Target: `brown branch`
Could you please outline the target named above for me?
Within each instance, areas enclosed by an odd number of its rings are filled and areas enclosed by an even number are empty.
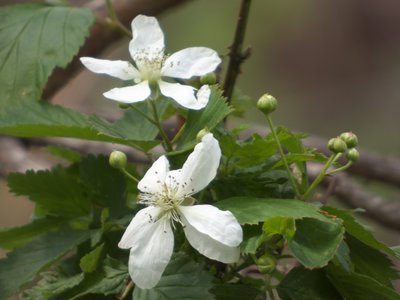
[[[98,22],[91,28],[91,33],[87,40],[69,66],[65,69],[57,68],[52,74],[42,95],[43,99],[50,99],[55,93],[68,84],[71,79],[83,68],[78,58],[82,56],[97,56],[109,46],[121,37],[121,33],[116,29],[106,27]],[[114,0],[113,5],[121,23],[125,26],[130,27],[130,23],[135,16],[139,14],[156,15],[168,9],[189,1],[190,0],[134,0]],[[91,1],[84,1],[84,6],[93,10],[99,20],[104,19],[107,15],[105,0],[93,0]],[[83,1],[78,1],[78,3]]]
[[[251,0],[242,0],[234,39],[232,46],[230,48],[229,55],[230,59],[226,76],[224,83],[224,96],[227,98],[228,102],[231,100],[233,93],[236,80],[240,72],[240,67],[242,63],[245,59],[249,57],[251,52],[249,48],[242,52],[243,44],[249,12],[250,10]]]
[[[400,202],[396,201],[391,201],[377,195],[375,195],[369,192],[361,185],[357,183],[349,176],[345,173],[338,173],[334,175],[326,177],[322,183],[323,186],[329,190],[329,196],[336,196],[340,202],[351,208],[360,208],[365,209],[365,215],[385,226],[392,229],[400,230]],[[322,166],[315,164],[310,164],[309,169],[309,176],[313,178],[317,176]]]

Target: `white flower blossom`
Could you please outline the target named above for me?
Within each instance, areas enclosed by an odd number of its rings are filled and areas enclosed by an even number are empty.
[[[106,74],[124,80],[133,80],[135,85],[119,88],[115,88],[103,94],[107,98],[125,103],[133,103],[146,100],[151,94],[151,90],[150,85],[157,84],[161,92],[164,96],[172,98],[181,105],[187,108],[197,110],[206,106],[210,95],[210,88],[206,85],[202,86],[198,91],[194,88],[190,86],[177,83],[173,83],[162,80],[163,77],[170,77],[184,79],[188,79],[194,76],[201,76],[211,72],[220,64],[221,60],[218,55],[214,50],[203,47],[193,47],[184,49],[166,57],[164,50],[164,36],[162,31],[156,18],[142,15],[138,15],[131,23],[133,37],[129,45],[129,51],[135,65],[129,62],[119,60],[115,61],[98,59],[87,57],[82,57],[81,61],[87,69],[95,73]]]
[[[132,279],[139,288],[146,289],[154,287],[158,282],[172,255],[174,242],[173,230],[177,223],[181,224],[189,243],[198,251],[211,259],[226,263],[232,263],[238,261],[240,252],[238,246],[242,240],[243,236],[241,227],[231,212],[221,210],[211,205],[186,205],[194,200],[191,196],[206,187],[216,174],[221,155],[219,144],[212,134],[206,134],[187,159],[182,169],[169,171],[169,163],[166,157],[162,156],[152,165],[138,185],[140,191],[139,202],[148,206],[137,213],[127,228],[118,245],[121,249],[130,249],[129,266],[129,272]]]

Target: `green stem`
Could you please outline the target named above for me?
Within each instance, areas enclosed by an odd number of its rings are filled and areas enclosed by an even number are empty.
[[[156,106],[155,101],[154,99],[150,99],[150,102],[153,112],[155,124],[159,130],[159,132],[163,140],[163,144],[164,148],[167,152],[171,152],[173,151],[173,147],[162,126],[160,120],[157,110]]]
[[[124,26],[119,20],[115,10],[112,3],[112,0],[106,0],[106,4],[107,10],[109,17],[110,22],[111,20],[111,25],[112,25],[117,28],[120,32],[126,35],[130,38],[132,38],[132,34],[129,29]]]
[[[251,4],[251,0],[242,0],[237,24],[233,43],[230,48],[229,55],[230,59],[224,83],[224,95],[227,99],[228,103],[231,100],[236,80],[240,72],[240,66],[245,59],[250,55],[250,51],[243,53],[242,51],[242,47],[246,30],[246,27]]]
[[[317,177],[312,183],[307,190],[303,195],[301,199],[304,201],[305,201],[312,192],[319,184],[325,177],[327,175],[327,171],[332,164],[343,154],[341,153],[337,153],[339,154],[332,154],[326,163]]]
[[[353,161],[349,161],[348,163],[347,161],[347,164],[343,166],[333,170],[327,173],[326,175],[332,175],[338,172],[343,171],[347,169],[352,165],[353,165]]]
[[[137,183],[140,181],[135,177],[129,173],[129,172],[124,169],[121,169],[122,172],[128,177]]]
[[[287,161],[281,144],[278,137],[270,115],[266,115],[266,118],[272,134],[275,141],[276,141],[280,155],[287,173],[290,183],[291,184],[296,196],[296,198],[300,199],[301,197],[299,190],[292,173],[290,169]]]
[[[174,137],[171,142],[173,144],[180,138],[184,131],[186,126],[185,127],[186,123],[184,123]]]

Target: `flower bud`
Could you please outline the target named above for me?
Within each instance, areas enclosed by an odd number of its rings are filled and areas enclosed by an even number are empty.
[[[261,256],[261,257],[257,259],[257,266],[258,270],[262,273],[269,273],[273,272],[276,267],[276,258],[270,254],[268,253],[266,253]]]
[[[263,94],[265,95],[261,96],[257,103],[257,108],[261,111],[266,115],[270,114],[271,113],[276,110],[277,106],[277,102],[276,98],[269,94]]]
[[[341,138],[337,137],[329,140],[328,144],[328,148],[331,152],[336,153],[342,153],[346,151],[347,150],[347,146],[346,144]]]
[[[359,152],[356,148],[353,148],[349,149],[349,150],[347,154],[347,159],[350,161],[354,162],[358,160],[360,156]]]
[[[196,136],[196,138],[197,142],[201,142],[202,138],[207,134],[211,132],[207,129],[209,128],[204,128],[198,132]]]
[[[358,143],[358,139],[356,135],[354,133],[350,132],[345,132],[341,134],[340,137],[346,144],[348,148],[352,148],[356,147]]]
[[[114,151],[110,154],[109,159],[109,164],[113,167],[119,169],[125,169],[127,163],[127,159],[126,154],[120,151]]]
[[[201,84],[206,85],[214,85],[217,81],[216,74],[213,72],[206,74],[200,77],[200,80]]]

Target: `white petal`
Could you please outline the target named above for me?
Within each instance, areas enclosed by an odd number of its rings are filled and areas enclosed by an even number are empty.
[[[189,242],[197,251],[211,259],[219,261],[225,263],[233,263],[238,261],[240,256],[240,251],[238,247],[230,247],[225,245],[198,231],[192,226],[187,221],[183,215],[182,220],[185,225],[184,230],[186,237]]]
[[[172,255],[174,239],[172,230],[168,218],[164,218],[156,219],[161,209],[154,207],[148,207],[138,212],[131,222],[123,236],[118,246],[121,248],[127,248],[131,247],[129,259],[129,272],[132,279],[139,288],[146,289],[154,287],[160,279]]]
[[[241,226],[231,212],[227,211],[223,211],[211,205],[196,205],[194,206],[180,206],[180,211],[190,225],[194,227],[197,231],[208,236],[213,239],[229,247],[237,247],[242,241],[243,235]]]
[[[142,178],[138,184],[138,188],[141,192],[155,194],[153,193],[162,192],[164,184],[167,174],[169,171],[169,162],[165,155],[159,157],[147,171],[143,178]]]
[[[213,180],[216,175],[221,156],[221,151],[218,142],[210,132],[202,138],[202,142],[197,144],[192,152],[188,157],[181,170],[175,170],[173,175],[179,186],[180,191],[179,192],[185,195],[197,193],[199,191],[203,189]]]
[[[150,96],[151,92],[148,81],[143,81],[135,85],[119,88],[115,88],[103,94],[106,98],[114,100],[125,103],[133,103],[143,101],[147,99]]]
[[[179,78],[188,79],[194,76],[201,76],[211,72],[215,70],[217,66],[221,63],[221,59],[215,51],[209,48],[201,47],[190,47],[177,52],[168,57],[165,62],[162,69],[162,76],[166,76]]]
[[[95,73],[105,74],[124,80],[128,80],[140,77],[137,69],[133,65],[128,62],[119,60],[116,61],[97,59],[89,57],[81,57],[80,59],[82,63],[86,68]]]
[[[139,58],[143,58],[145,57],[149,60],[157,59],[163,56],[164,50],[164,36],[162,31],[156,18],[142,15],[138,15],[138,16],[134,18],[131,24],[133,37],[129,45],[129,50],[132,57],[135,61]]]
[[[182,106],[189,109],[198,110],[204,108],[207,104],[209,99],[210,91],[208,86],[203,86],[199,91],[196,99],[195,92],[196,89],[190,86],[186,85],[182,85],[178,83],[170,83],[162,81],[159,81],[159,85],[161,93],[166,96],[172,98]]]
[[[140,235],[143,230],[148,227],[151,222],[148,221],[152,220],[150,219],[155,220],[161,211],[159,207],[147,207],[139,211],[133,218],[124,233],[118,245],[119,248],[124,249],[128,249],[132,247],[136,243],[138,238],[140,238]]]

